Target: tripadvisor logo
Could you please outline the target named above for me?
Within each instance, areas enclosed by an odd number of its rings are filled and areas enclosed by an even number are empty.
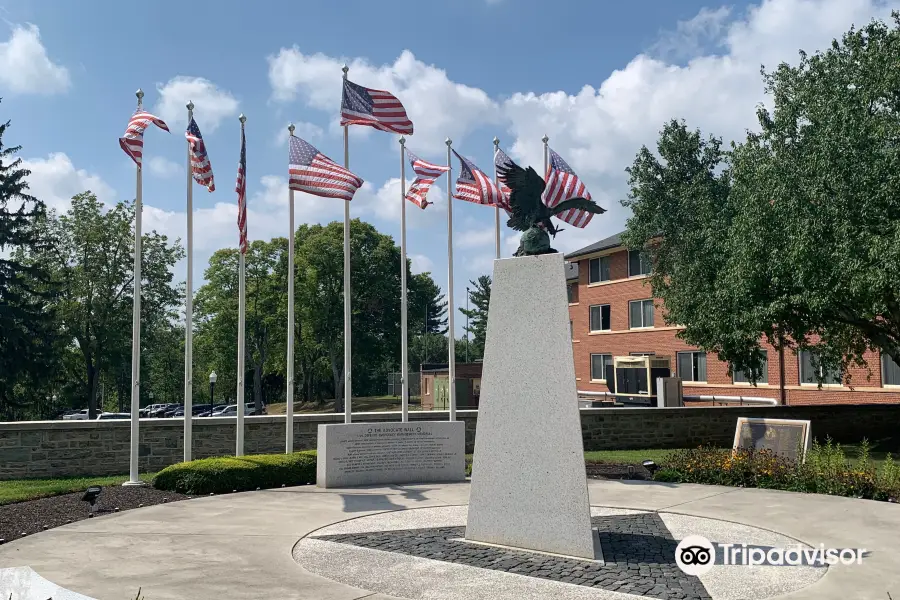
[[[812,566],[820,567],[839,564],[847,565],[860,564],[867,550],[848,548],[825,548],[824,544],[814,547],[798,544],[785,548],[754,546],[746,544],[714,544],[703,536],[691,535],[680,541],[675,550],[676,565],[687,575],[699,576],[709,572],[715,564],[730,566]],[[720,559],[717,563],[717,546]]]

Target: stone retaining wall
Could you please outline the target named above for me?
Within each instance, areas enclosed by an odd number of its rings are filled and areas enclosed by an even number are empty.
[[[628,408],[583,409],[581,413],[584,448],[590,450],[694,447],[701,444],[731,445],[737,417],[742,416],[812,420],[812,435],[820,440],[830,435],[835,441],[849,443],[897,435],[900,430],[900,405],[831,405],[823,406],[768,407]],[[128,421],[57,421],[0,423],[0,479],[128,474],[130,425]],[[152,472],[181,461],[183,456],[183,421],[179,419],[142,419],[140,423],[140,472]],[[233,454],[235,446],[235,418],[195,418],[193,426],[193,457],[198,458]],[[245,454],[279,453],[284,451],[285,416],[250,416],[245,419]],[[294,416],[294,449],[315,449],[318,423],[343,423],[343,414],[305,414]],[[458,417],[466,422],[466,452],[473,452],[477,411],[458,411]],[[354,414],[354,422],[400,421],[400,412]],[[447,412],[410,412],[410,420],[447,420]]]

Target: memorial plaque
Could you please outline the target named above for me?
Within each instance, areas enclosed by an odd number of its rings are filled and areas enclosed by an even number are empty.
[[[753,418],[740,417],[737,421],[733,449],[741,449],[768,450],[798,462],[804,462],[806,452],[810,446],[810,421],[779,419]]]
[[[465,424],[461,421],[417,421],[402,423],[360,423],[319,425],[317,447],[317,486],[325,488],[400,483],[417,483],[465,481]]]

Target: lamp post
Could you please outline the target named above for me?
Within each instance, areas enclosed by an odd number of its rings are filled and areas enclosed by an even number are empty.
[[[470,289],[467,285],[466,310],[466,363],[470,362],[469,361],[469,303]]]
[[[209,376],[210,390],[210,417],[214,416],[213,415],[214,403],[214,389],[217,378],[216,372],[212,371]]]
[[[55,393],[52,397],[51,412],[52,415],[52,411],[56,409],[55,408],[57,401],[58,398],[56,394]]]

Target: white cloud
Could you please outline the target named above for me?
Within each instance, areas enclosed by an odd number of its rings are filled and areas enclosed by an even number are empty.
[[[350,80],[366,87],[390,91],[400,99],[414,124],[415,130],[410,143],[422,148],[438,146],[447,136],[459,142],[477,127],[489,123],[501,123],[500,105],[483,90],[451,81],[444,70],[417,60],[410,51],[404,50],[392,65],[373,66],[361,58],[348,60]],[[320,54],[305,55],[294,47],[282,49],[277,55],[269,57],[269,79],[274,100],[282,102],[292,101],[299,97],[309,106],[333,114],[341,99],[341,67],[345,60]],[[354,127],[350,131],[364,133],[371,128]]]
[[[399,178],[390,178],[376,191],[367,183],[357,192],[351,205],[351,210],[354,215],[361,215],[372,216],[385,221],[399,224],[401,208],[401,190]],[[445,221],[446,203],[446,190],[436,183],[430,187],[427,198],[430,203],[424,210],[406,200],[407,229],[412,229],[429,227]],[[412,183],[414,179],[407,179],[407,190]]]
[[[723,6],[716,9],[712,9],[704,7],[690,20],[678,22],[675,31],[663,32],[652,49],[658,56],[676,59],[686,57],[692,57],[702,53],[704,47],[708,44],[716,45],[721,42],[722,34],[732,13],[732,8],[728,6]]]
[[[496,231],[494,226],[473,229],[469,228],[454,236],[454,246],[462,249],[475,248],[483,246],[494,245],[496,238]]]
[[[417,274],[427,272],[433,272],[434,268],[434,263],[428,256],[421,254],[413,254],[408,256],[411,261],[411,270],[413,274]]]
[[[69,73],[66,68],[51,61],[41,41],[38,27],[29,23],[27,26],[16,25],[9,40],[0,44],[0,84],[11,92],[25,94],[43,94],[48,95],[67,91],[71,84]]]
[[[183,167],[175,162],[160,156],[155,156],[148,159],[146,163],[148,171],[157,176],[164,179],[172,178],[184,173]]]
[[[294,135],[314,144],[316,140],[322,137],[324,132],[321,127],[309,122],[300,121],[293,123],[295,127]],[[274,138],[274,145],[277,147],[286,147],[289,135],[288,125],[279,128]]]
[[[116,201],[115,192],[100,176],[76,168],[65,153],[52,153],[46,158],[23,159],[22,167],[31,171],[28,180],[31,195],[44,202],[48,208],[62,213],[68,210],[73,196],[89,190],[93,192],[101,202],[112,203]]]
[[[209,133],[217,129],[224,119],[232,116],[237,117],[239,103],[229,92],[218,87],[209,80],[199,77],[176,76],[163,85],[157,85],[157,90],[160,96],[155,108],[156,114],[171,126],[187,127],[187,105],[191,101],[194,105],[194,116],[202,132]],[[239,124],[235,117],[235,128]]]

